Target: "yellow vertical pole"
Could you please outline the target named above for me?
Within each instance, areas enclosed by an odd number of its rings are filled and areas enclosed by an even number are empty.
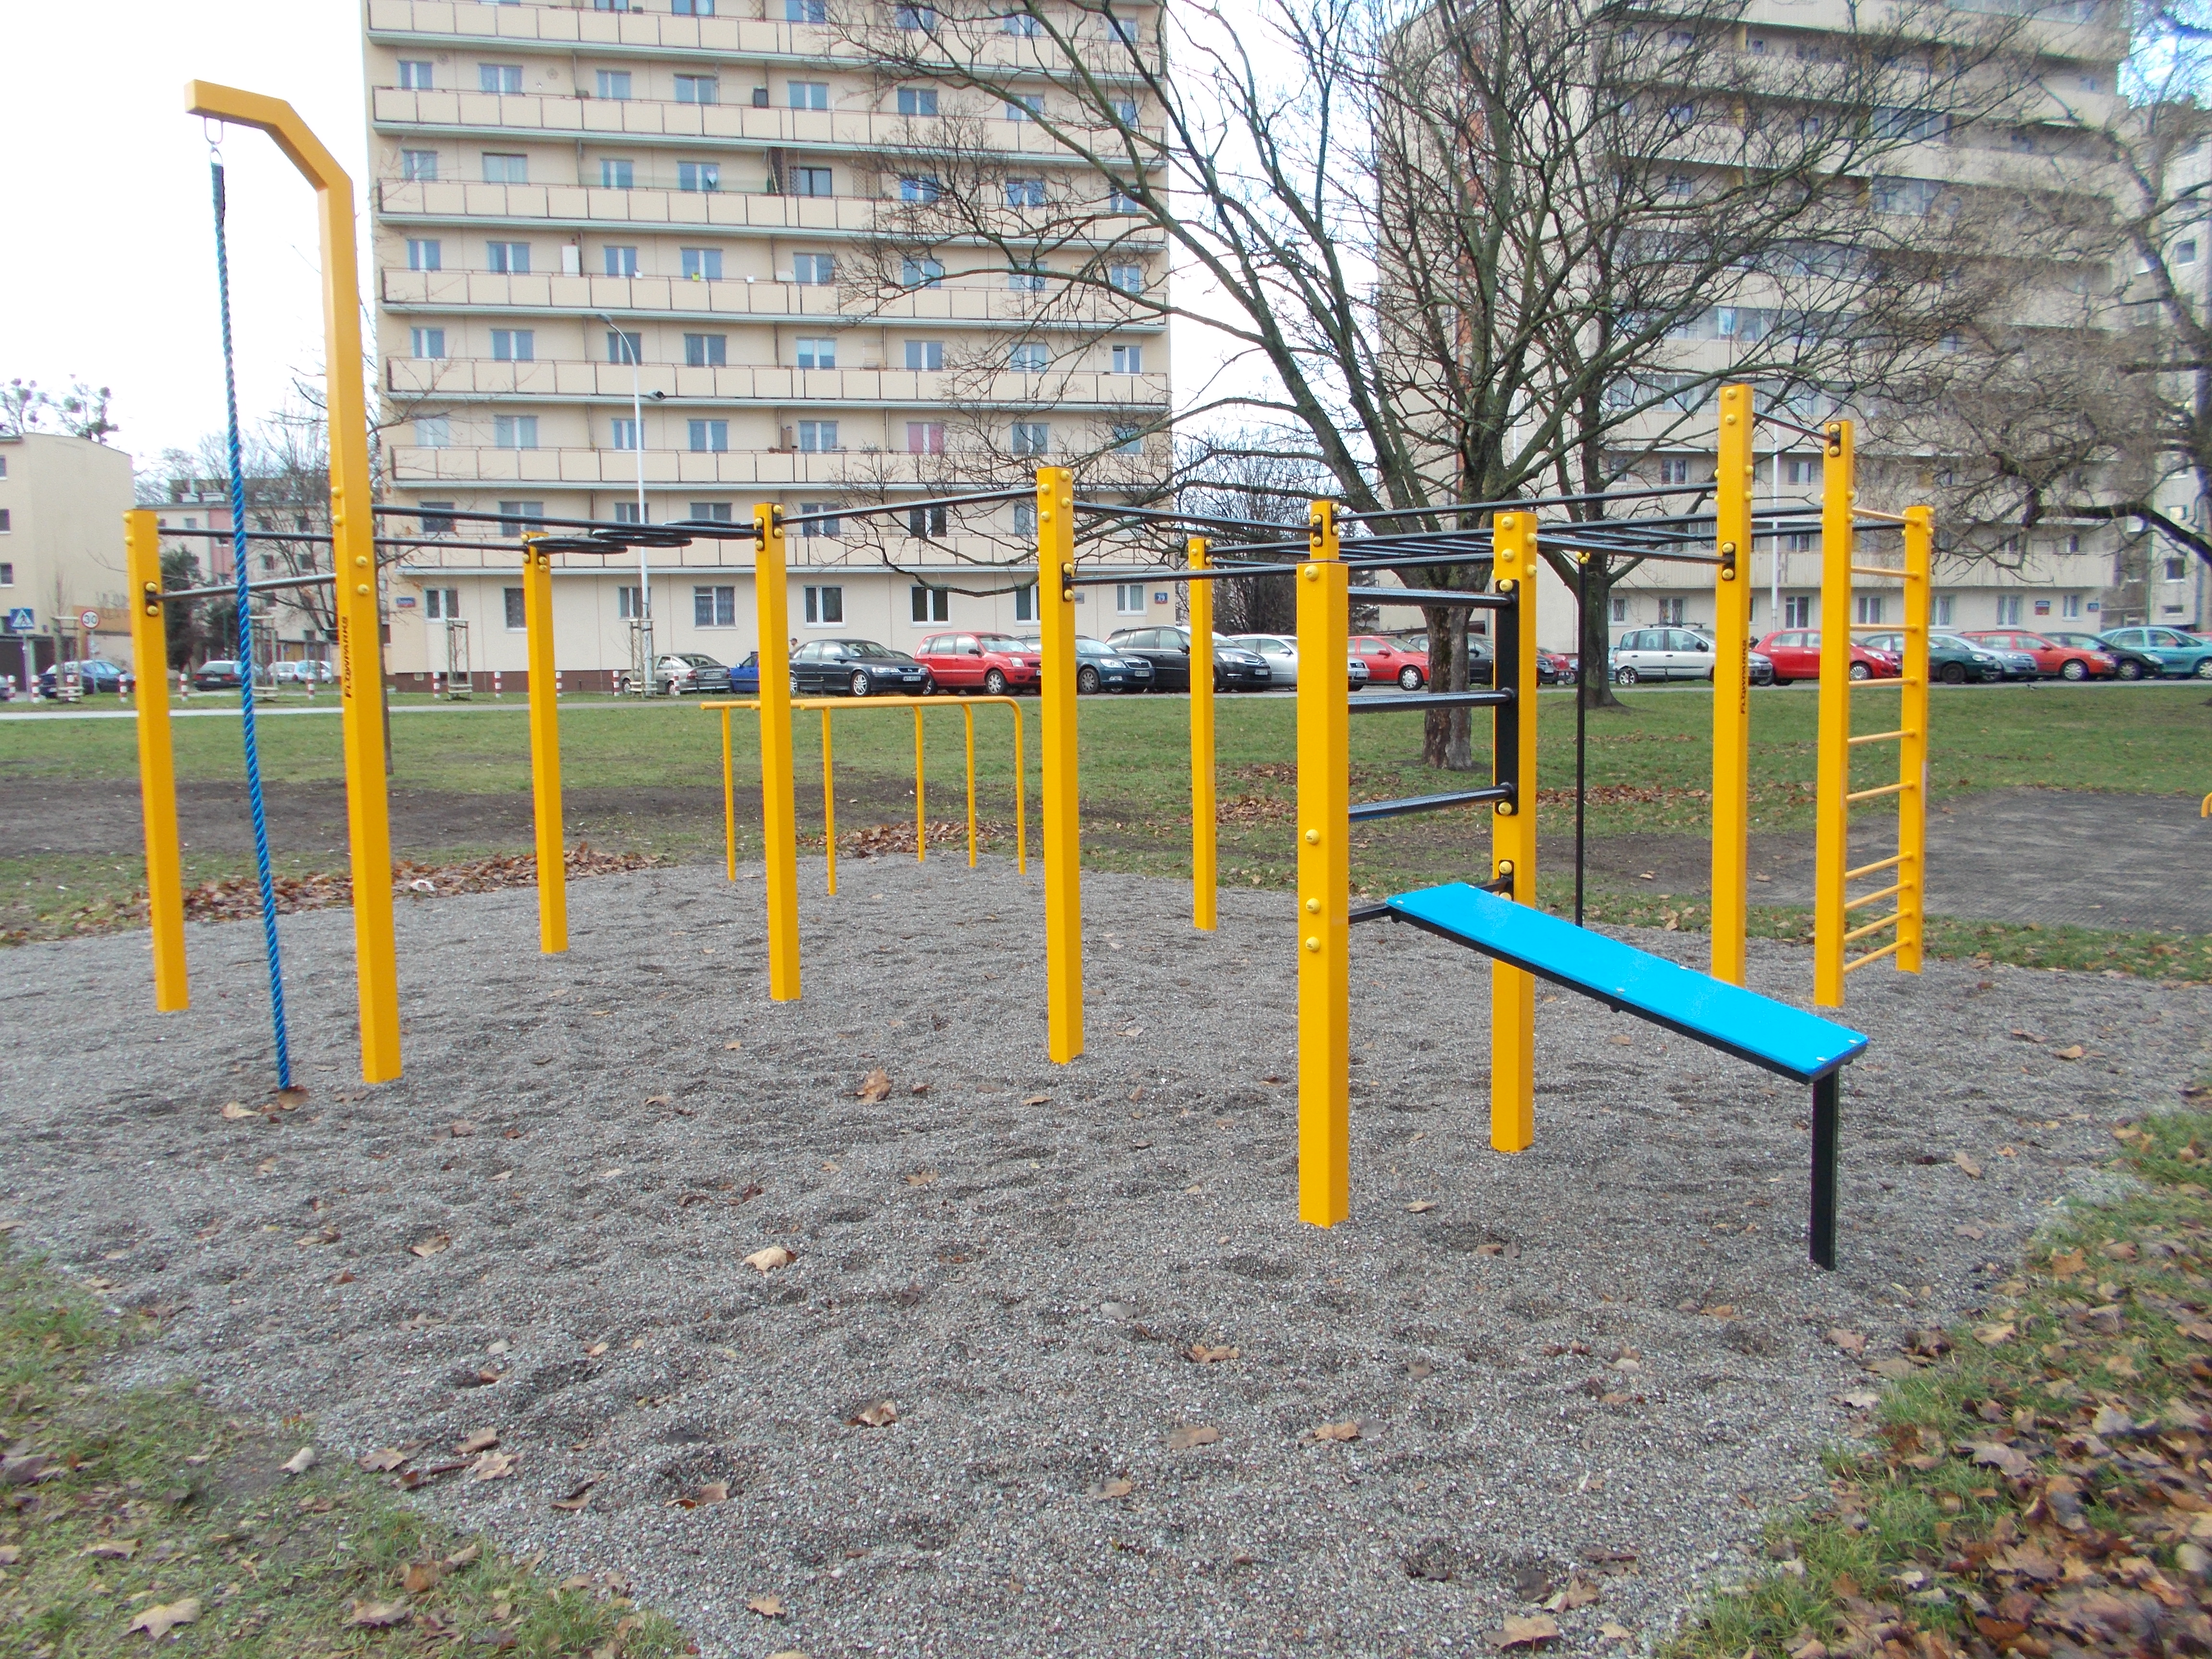
[[[1814,1004],[1820,1006],[1842,1006],[1844,999],[1844,872],[1848,864],[1848,804],[1844,798],[1850,787],[1850,678],[1854,496],[1852,427],[1847,420],[1827,423],[1824,445],[1820,684],[1816,757]]]
[[[1738,986],[1744,982],[1747,884],[1748,690],[1747,656],[1750,637],[1753,424],[1751,387],[1733,384],[1722,389],[1715,495],[1717,554],[1715,659],[1713,672],[1713,757],[1711,836],[1711,973],[1717,978]]]
[[[1218,919],[1218,846],[1213,676],[1211,671],[1213,625],[1213,582],[1203,580],[1188,582],[1188,613],[1191,635],[1190,721],[1194,927],[1202,931],[1215,931]],[[1201,572],[1208,568],[1208,543],[1205,538],[1193,537],[1186,541],[1188,568]]]
[[[1534,514],[1499,514],[1493,520],[1493,583],[1498,592],[1516,597],[1515,612],[1500,618],[1498,648],[1501,662],[1507,647],[1506,629],[1512,629],[1514,703],[1495,712],[1493,726],[1493,782],[1516,784],[1516,797],[1493,804],[1492,842],[1494,874],[1511,880],[1510,894],[1516,902],[1534,905],[1536,898],[1536,648],[1537,544]],[[1497,1151],[1516,1153],[1533,1140],[1534,980],[1528,972],[1492,962],[1492,1144]]]
[[[350,179],[288,102],[196,80],[185,87],[188,112],[265,131],[317,191],[325,329],[335,615],[339,658],[362,1078],[372,1084],[397,1079],[401,1069],[383,708],[381,622],[378,599],[355,235],[355,208]]]
[[[534,824],[542,954],[561,953],[568,948],[563,818],[558,724],[550,557],[538,546],[541,538],[532,534],[524,538],[524,600]],[[728,747],[725,712],[726,804],[727,800]]]
[[[926,826],[924,797],[925,784],[922,714],[920,707],[913,708],[915,759],[915,775],[917,862],[923,861],[926,855]]]
[[[1026,874],[1025,765],[1022,716],[1018,705],[1009,702],[1013,720],[1013,748],[1015,785],[1017,798],[1018,855],[1018,872]]]
[[[1065,468],[1042,467],[1036,472],[1039,577],[1036,591],[1041,625],[1041,804],[1044,856],[1048,1055],[1055,1063],[1069,1063],[1084,1051],[1078,753],[1072,473]]]
[[[760,738],[770,994],[773,1000],[794,1000],[801,996],[791,693],[788,659],[788,594],[784,525],[779,507],[761,502],[753,508],[756,533],[756,609],[758,634]]]
[[[972,704],[963,704],[965,730],[967,804],[968,860],[970,869],[975,867],[977,861],[977,838],[975,796],[974,709]]]
[[[180,857],[167,664],[166,615],[159,597],[162,588],[158,519],[150,508],[126,512],[126,587],[132,598],[131,630],[142,807],[144,830],[155,1006],[161,1012],[189,1007],[181,888]]]
[[[822,724],[823,784],[825,821],[825,851],[828,894],[834,896],[836,892],[836,842],[832,758],[831,709],[825,706],[821,708]]]
[[[1905,786],[1899,794],[1899,913],[1896,965],[1900,971],[1921,971],[1924,939],[1925,844],[1929,743],[1929,632],[1931,606],[1933,510],[1925,505],[1909,507],[1905,514],[1904,655],[1900,695],[1900,782]]]
[[[1299,661],[1304,667],[1297,687],[1298,963],[1299,1215],[1308,1224],[1332,1226],[1348,1217],[1349,863],[1348,695],[1344,682],[1328,667],[1346,659],[1348,648],[1348,574],[1340,558],[1336,502],[1324,500],[1311,503],[1308,560],[1296,584]]]
[[[720,709],[726,839],[726,878],[733,883],[736,878],[734,795],[735,792],[732,726],[731,722],[732,709],[726,706]]]

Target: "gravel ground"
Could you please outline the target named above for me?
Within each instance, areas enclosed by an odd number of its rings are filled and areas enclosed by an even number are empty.
[[[1355,963],[1354,1219],[1325,1232],[1294,1219],[1291,899],[1224,892],[1218,935],[1194,934],[1178,884],[1088,875],[1090,1054],[1063,1070],[1044,1061],[1037,886],[1004,864],[848,862],[842,898],[806,897],[806,999],[765,1001],[759,880],[690,866],[572,884],[573,950],[540,958],[527,891],[401,907],[406,1079],[374,1091],[353,1083],[349,918],[331,912],[287,920],[289,994],[307,1102],[270,1120],[220,1110],[267,1097],[266,1024],[252,927],[193,928],[194,1011],[153,1015],[143,935],[26,946],[6,954],[0,1187],[20,1239],[166,1323],[127,1363],[128,1380],[197,1375],[235,1408],[311,1414],[329,1455],[420,1441],[425,1460],[486,1426],[520,1459],[507,1479],[433,1480],[422,1499],[566,1571],[617,1570],[715,1654],[1252,1655],[1461,1651],[1579,1570],[1602,1595],[1561,1614],[1567,1652],[1595,1651],[1606,1620],[1654,1640],[1704,1581],[1740,1571],[1761,1510],[1808,1492],[1866,1374],[1822,1334],[1839,1325],[1871,1334],[1867,1359],[1971,1307],[2057,1197],[2093,1178],[2111,1123],[2212,1069],[2212,991],[1964,963],[1855,977],[1850,1016],[1875,1042],[1846,1078],[1842,1272],[1820,1274],[1804,1258],[1805,1102],[1760,1073],[1575,999],[1540,1004],[1538,1143],[1517,1158],[1487,1150],[1485,965],[1413,929],[1362,929]],[[1754,940],[1753,984],[1794,1000],[1810,986],[1803,951]],[[765,1274],[742,1258],[774,1243],[796,1260]],[[878,1103],[854,1090],[879,1065],[894,1086]],[[1358,1421],[1356,1441],[1316,1441],[1315,1427]],[[1704,940],[1656,933],[1638,942],[1686,953]],[[850,1421],[890,1399],[896,1424]],[[596,1477],[580,1511],[550,1506]],[[727,1501],[675,1507],[716,1482]]]

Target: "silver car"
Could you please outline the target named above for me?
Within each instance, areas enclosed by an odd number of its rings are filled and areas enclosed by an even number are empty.
[[[1297,681],[1297,643],[1294,637],[1263,635],[1229,636],[1225,642],[1236,644],[1261,656],[1271,670],[1273,687],[1281,688],[1294,687]],[[1356,691],[1365,689],[1371,678],[1368,664],[1357,655],[1347,659],[1348,689]]]
[[[1619,684],[1632,685],[1645,681],[1707,679],[1712,676],[1715,648],[1711,641],[1685,628],[1668,627],[1633,630],[1621,636],[1613,650],[1613,677]]]

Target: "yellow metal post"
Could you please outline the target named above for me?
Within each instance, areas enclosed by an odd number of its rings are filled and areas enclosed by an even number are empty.
[[[1492,832],[1494,874],[1511,880],[1510,896],[1519,904],[1535,903],[1536,814],[1537,557],[1536,529],[1533,513],[1499,514],[1493,520],[1493,581],[1498,592],[1515,594],[1518,601],[1513,614],[1500,618],[1499,653],[1507,649],[1503,630],[1512,628],[1516,685],[1515,703],[1495,711],[1492,781],[1516,783],[1516,799],[1493,803]],[[1492,962],[1492,1144],[1497,1151],[1516,1153],[1533,1140],[1534,981],[1528,972]]]
[[[1931,606],[1933,518],[1931,507],[1916,505],[1904,514],[1904,655],[1900,695],[1900,781],[1905,787],[1899,794],[1899,916],[1896,965],[1902,971],[1920,972],[1924,939],[1925,842],[1929,741],[1929,632]]]
[[[206,82],[193,81],[185,88],[188,112],[266,132],[317,191],[325,328],[335,611],[339,654],[362,1075],[371,1084],[396,1079],[401,1071],[383,712],[381,644],[356,269],[354,201],[350,179],[287,102]]]
[[[1844,798],[1850,788],[1850,681],[1854,501],[1852,423],[1839,419],[1826,425],[1824,445],[1820,684],[1816,757],[1814,1004],[1820,1006],[1841,1006],[1844,1000],[1844,878],[1848,859],[1848,804]]]
[[[964,718],[967,804],[968,860],[970,869],[975,867],[977,861],[977,837],[975,793],[974,709],[972,704],[963,704],[963,710]]]
[[[561,953],[568,948],[563,819],[557,708],[550,556],[541,550],[537,535],[524,538],[524,600],[535,838],[542,953]],[[725,710],[726,801],[728,759]]]
[[[126,587],[131,597],[131,632],[136,695],[137,739],[156,1010],[179,1011],[190,1006],[183,921],[180,857],[167,664],[166,613],[159,598],[162,587],[158,519],[150,508],[126,512]]]
[[[1015,786],[1017,799],[1018,856],[1018,873],[1026,874],[1025,762],[1024,750],[1022,717],[1019,706],[1010,699],[1008,705],[1013,718],[1013,756]]]
[[[913,709],[915,760],[915,775],[917,862],[923,861],[926,855],[926,823],[925,810],[924,744],[921,709],[918,706]]]
[[[1036,473],[1039,578],[1036,592],[1041,624],[1041,804],[1044,854],[1048,1055],[1056,1064],[1072,1061],[1084,1051],[1077,708],[1072,473],[1065,468],[1043,467]]]
[[[726,705],[720,711],[721,729],[723,781],[725,799],[726,878],[733,883],[736,878],[734,795],[735,788],[731,719],[732,708]]]
[[[1188,617],[1192,638],[1190,695],[1191,787],[1193,835],[1193,909],[1194,927],[1206,931],[1216,930],[1218,903],[1218,846],[1215,745],[1215,706],[1212,658],[1213,582],[1203,580],[1188,582]],[[1186,541],[1188,568],[1200,572],[1209,568],[1207,539],[1195,537]]]
[[[1747,886],[1748,687],[1747,657],[1750,634],[1753,423],[1752,389],[1741,384],[1723,387],[1715,495],[1717,551],[1715,657],[1713,671],[1713,760],[1711,836],[1711,972],[1714,977],[1738,986],[1744,982]]]
[[[1349,848],[1348,698],[1346,685],[1328,666],[1346,659],[1348,650],[1348,574],[1340,559],[1336,502],[1316,500],[1310,507],[1308,560],[1297,580],[1298,655],[1302,668],[1297,688],[1298,966],[1299,1215],[1308,1224],[1332,1226],[1348,1217]]]
[[[836,855],[831,722],[832,710],[825,705],[821,708],[822,727],[823,785],[825,820],[825,848],[828,895],[835,896],[836,891]]]
[[[753,508],[757,538],[755,596],[758,639],[760,736],[770,998],[790,1001],[800,997],[800,963],[796,871],[796,842],[785,532],[780,507],[761,502]]]

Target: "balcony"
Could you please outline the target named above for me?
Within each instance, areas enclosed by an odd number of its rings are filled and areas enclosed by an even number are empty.
[[[643,453],[647,489],[667,488],[855,490],[881,488],[936,491],[997,471],[1012,476],[1007,465],[956,453],[933,455],[852,450],[809,453],[779,450],[733,450],[718,453],[647,448]],[[582,448],[504,449],[456,447],[427,449],[402,445],[391,448],[392,487],[410,491],[480,484],[623,490],[636,487],[638,452]],[[1065,457],[1047,457],[1038,463],[1066,462]]]
[[[1164,409],[1168,400],[1168,376],[1115,374],[1087,369],[981,376],[877,368],[807,370],[766,364],[703,368],[646,362],[637,373],[644,393],[660,392],[687,404],[817,405],[830,403],[899,408],[989,407],[1149,410]],[[551,358],[521,363],[477,359],[391,358],[386,363],[386,389],[406,398],[629,403],[633,374],[627,365]]]

